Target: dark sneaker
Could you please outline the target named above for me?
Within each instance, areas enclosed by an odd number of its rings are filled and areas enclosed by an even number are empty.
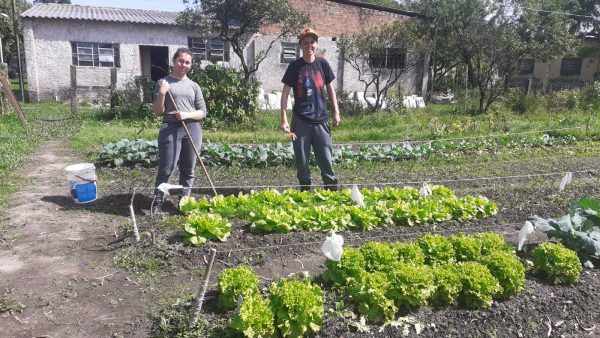
[[[152,214],[155,215],[159,215],[163,213],[162,209],[162,205],[160,204],[154,204],[152,208]]]

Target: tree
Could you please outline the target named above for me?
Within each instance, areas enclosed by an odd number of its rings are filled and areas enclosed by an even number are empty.
[[[3,61],[12,66],[12,64],[17,62],[17,51],[14,32],[13,15],[12,4],[11,0],[0,0],[0,13],[5,14],[0,17],[0,37],[2,40],[2,46],[4,58]],[[30,4],[25,0],[14,0],[17,13],[16,13],[18,21],[18,30],[17,35],[20,40],[21,46],[23,46],[23,29],[22,22],[20,18],[20,14],[29,8]]]
[[[183,0],[188,6],[177,19],[180,24],[206,38],[217,37],[229,42],[234,52],[240,60],[245,82],[249,82],[251,78],[276,42],[285,36],[290,36],[295,34],[310,22],[307,14],[299,11],[294,8],[290,0]],[[255,34],[259,33],[260,29],[267,26],[276,27],[279,32],[276,38],[272,40],[266,49],[258,52],[253,56],[254,62],[250,63],[244,50]]]
[[[468,70],[468,84],[479,93],[479,103],[474,113],[485,113],[491,104],[508,89],[509,80],[513,74],[517,61],[527,56],[546,61],[572,52],[575,42],[573,35],[569,33],[569,28],[574,22],[567,16],[553,14],[564,10],[566,3],[562,0],[515,0],[511,1],[473,0],[446,1],[442,0],[423,0],[411,2],[412,9],[430,18],[431,25],[423,26],[434,41],[433,65],[433,88],[442,83],[446,74],[453,74],[460,65]]]
[[[356,33],[352,35],[342,34],[338,42],[342,59],[353,67],[358,73],[358,80],[364,84],[365,100],[371,110],[379,110],[388,91],[399,79],[404,74],[415,68],[425,55],[429,46],[427,42],[420,34],[417,28],[419,24],[413,20],[402,22],[396,22],[382,27]],[[366,100],[366,92],[374,90],[376,96],[374,103]]]

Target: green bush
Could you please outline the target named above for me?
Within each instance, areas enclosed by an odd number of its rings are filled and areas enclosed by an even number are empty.
[[[488,308],[492,305],[493,297],[502,290],[497,280],[486,266],[476,262],[465,262],[460,264],[459,269],[459,274],[461,281],[462,289],[459,295],[459,299],[468,309],[483,309]]]
[[[250,294],[245,297],[238,310],[233,317],[230,323],[230,327],[247,338],[266,338],[273,337],[275,332],[274,321],[274,315],[270,307],[269,300],[265,300],[259,294]]]
[[[390,245],[393,251],[394,251],[399,262],[405,263],[409,263],[422,264],[425,262],[425,256],[423,252],[419,246],[414,243],[409,243],[397,242],[395,243],[391,243]]]
[[[389,289],[386,295],[395,301],[396,305],[425,306],[429,300],[436,290],[434,283],[434,277],[431,266],[422,265],[397,263],[388,271]]]
[[[477,261],[481,256],[481,245],[480,241],[473,237],[467,236],[463,233],[458,233],[460,234],[450,236],[449,239],[453,246],[455,253],[455,257],[458,262],[471,261]]]
[[[482,263],[487,266],[491,273],[498,280],[502,290],[498,297],[501,299],[509,299],[514,297],[524,289],[525,285],[525,268],[519,259],[515,254],[500,251],[496,251],[487,256],[482,259]]]
[[[580,101],[582,106],[588,109],[596,111],[600,110],[600,80],[588,85],[581,90],[579,94]]]
[[[540,101],[537,97],[532,95],[528,95],[522,90],[518,88],[511,88],[508,92],[506,96],[507,105],[509,106],[512,111],[518,114],[525,114],[534,113],[538,110],[541,105]]]
[[[351,280],[347,288],[347,292],[352,301],[358,305],[358,310],[360,314],[366,316],[368,320],[379,323],[393,320],[398,310],[393,301],[386,296],[389,289],[389,283],[386,274],[382,272],[377,272],[371,273],[363,271],[358,279]]]
[[[196,63],[188,75],[192,80],[196,82],[201,86],[206,104],[208,113],[203,126],[210,127],[218,127],[250,122],[256,115],[259,111],[258,104],[259,83],[245,84],[241,72],[231,68],[227,68],[214,64],[209,65],[202,69],[200,63]]]
[[[363,255],[365,259],[365,268],[367,272],[386,271],[397,260],[395,252],[392,249],[389,244],[385,243],[377,242],[368,242],[360,248],[360,251]]]
[[[455,262],[455,252],[452,244],[445,236],[430,234],[426,234],[416,239],[416,243],[422,250],[425,256],[425,264],[446,263]]]
[[[314,333],[319,331],[323,323],[324,306],[323,293],[319,286],[311,283],[308,279],[303,282],[292,280],[283,280],[276,284],[272,284],[270,288],[271,294],[270,301],[272,310],[275,316],[275,320],[276,326],[282,337],[300,337]]]
[[[219,276],[218,285],[219,294],[217,303],[220,308],[226,310],[234,309],[237,305],[238,298],[241,296],[245,297],[253,295],[258,293],[259,280],[258,277],[250,267],[242,266],[238,266],[234,268],[225,269]]]
[[[551,92],[545,96],[545,106],[546,110],[554,112],[558,112],[573,111],[579,108],[579,99],[576,91],[568,90],[557,91]]]
[[[535,267],[540,270],[548,274],[549,277],[554,277],[557,284],[571,284],[575,283],[579,280],[582,267],[576,252],[565,247],[560,243],[555,243],[547,242],[541,244],[532,251],[532,259]]]
[[[344,285],[348,282],[348,278],[352,278],[356,279],[360,277],[360,272],[365,270],[365,259],[362,253],[357,249],[346,247],[343,251],[342,257],[338,262],[330,260],[325,261],[326,270],[323,277],[327,281],[331,281],[337,284]]]
[[[462,288],[462,284],[460,279],[459,272],[455,264],[447,264],[439,264],[434,266],[433,273],[434,280],[437,287],[433,296],[432,297],[432,303],[437,305],[450,304],[455,304],[458,296]]]
[[[335,91],[338,102],[338,108],[341,114],[346,115],[344,116],[359,115],[365,113],[365,109],[361,106],[359,102],[355,101],[353,97],[351,97],[351,93],[339,89]],[[328,107],[330,112],[333,112],[332,107]],[[327,103],[331,106],[331,101]]]

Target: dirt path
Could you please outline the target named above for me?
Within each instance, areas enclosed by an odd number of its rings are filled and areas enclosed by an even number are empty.
[[[112,267],[107,252],[101,249],[114,240],[119,226],[127,223],[126,214],[98,212],[84,206],[75,204],[68,196],[64,168],[70,164],[82,162],[63,141],[50,141],[33,155],[23,169],[27,182],[20,192],[13,195],[10,208],[7,212],[7,227],[0,229],[0,290],[0,306],[23,307],[22,312],[0,314],[0,337],[102,337],[135,336],[134,332],[140,333],[138,318],[144,318],[143,314],[136,314],[136,307],[140,305],[140,289],[128,278],[127,274]]]

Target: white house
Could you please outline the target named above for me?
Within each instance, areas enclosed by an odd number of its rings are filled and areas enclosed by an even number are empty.
[[[228,44],[218,39],[203,39],[177,25],[176,20],[178,13],[173,12],[57,4],[36,4],[22,14],[24,29],[24,46],[30,99],[34,101],[51,100],[69,100],[71,83],[71,65],[76,67],[77,95],[87,95],[90,100],[101,102],[108,99],[111,82],[111,69],[116,69],[116,87],[121,88],[138,76],[144,75],[156,80],[167,73],[169,61],[177,48],[184,47],[193,48],[196,57],[204,62],[215,61],[233,67],[239,66],[239,60]],[[310,12],[312,25],[321,35],[319,42],[319,52],[327,58],[337,76],[337,87],[349,91],[365,90],[352,68],[339,59],[336,39],[342,32],[353,33],[369,27],[376,27],[395,20],[404,20],[418,14],[345,0],[292,0],[296,7]],[[259,69],[256,75],[266,93],[282,90],[281,79],[289,62],[301,56],[296,39],[276,43]],[[407,73],[400,81],[404,94],[420,94],[426,86],[428,65],[424,63],[422,67]],[[274,38],[274,27],[263,27],[246,48],[247,55],[254,55],[264,49]]]

